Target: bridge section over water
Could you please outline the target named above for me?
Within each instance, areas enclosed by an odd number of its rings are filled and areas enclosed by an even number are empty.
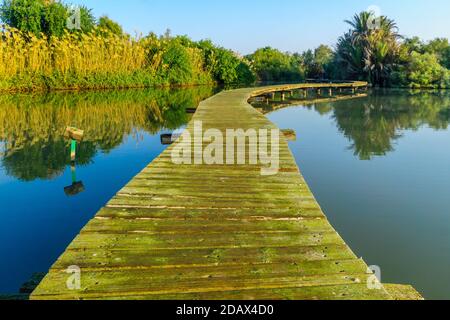
[[[277,175],[261,176],[261,165],[193,164],[176,165],[172,160],[171,151],[182,143],[181,139],[171,146],[134,178],[88,223],[56,262],[32,295],[32,299],[411,299],[421,297],[409,286],[380,285],[368,271],[366,263],[357,257],[330,224],[301,175],[284,137],[280,137],[276,143],[279,148],[280,167]],[[277,91],[285,91],[337,87],[351,88],[366,87],[365,83],[345,84],[306,84],[225,91],[201,103],[187,129],[193,134],[195,121],[202,121],[203,130],[214,128],[223,132],[227,129],[278,129],[269,120],[247,103],[249,98]],[[79,288],[70,286],[77,283],[66,270],[74,266],[80,267]]]

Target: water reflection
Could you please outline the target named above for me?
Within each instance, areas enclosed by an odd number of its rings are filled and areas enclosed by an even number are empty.
[[[333,115],[339,129],[352,143],[350,147],[361,160],[369,160],[375,156],[382,156],[394,150],[394,142],[402,136],[402,130],[416,130],[425,125],[438,130],[447,129],[449,124],[449,117],[444,115],[450,106],[449,96],[447,92],[433,92],[423,93],[405,92],[401,93],[393,91],[375,92],[367,98],[359,101],[352,101],[338,102],[333,105]]]
[[[299,139],[295,142],[290,142],[290,148],[308,184],[334,228],[339,232],[354,252],[370,265],[381,266],[383,282],[410,284],[428,299],[449,299],[449,283],[441,279],[450,279],[450,252],[448,248],[450,241],[450,173],[448,169],[450,161],[450,91],[434,92],[428,91],[416,92],[405,90],[370,91],[369,96],[356,99],[317,103],[308,106],[304,103],[272,113],[268,117],[281,128],[291,128],[297,132]]]
[[[383,156],[394,150],[395,141],[402,136],[402,130],[416,130],[425,125],[437,130],[443,130],[448,128],[450,120],[450,93],[446,91],[436,91],[420,92],[401,90],[375,90],[369,95],[348,96],[328,99],[316,100],[308,102],[304,101],[289,100],[282,104],[275,102],[268,106],[259,106],[263,113],[269,113],[294,104],[300,104],[323,115],[330,114],[335,121],[340,132],[351,141],[350,148],[360,160],[369,160],[376,156]]]
[[[70,154],[70,142],[64,139],[64,131],[68,125],[84,129],[84,140],[78,147],[76,165],[81,166],[89,164],[98,152],[107,153],[122,144],[124,137],[132,134],[136,140],[142,139],[139,133],[143,131],[154,134],[163,129],[173,130],[185,125],[192,116],[187,111],[198,105],[199,102],[212,94],[214,89],[206,87],[196,87],[191,89],[175,90],[141,90],[90,92],[74,94],[70,93],[56,93],[40,96],[21,94],[0,96],[0,122],[1,162],[7,174],[23,181],[32,181],[36,179],[51,179],[62,174],[65,167],[71,163]]]
[[[133,177],[165,149],[160,140],[160,134],[173,132],[182,127],[191,119],[190,109],[195,108],[199,102],[214,93],[215,88],[197,87],[172,90],[163,89],[118,91],[57,93],[46,95],[32,95],[26,94],[0,95],[0,202],[2,206],[0,213],[0,294],[17,293],[24,283],[36,272],[46,272],[88,221]],[[73,136],[63,137],[67,127],[74,127],[84,131],[83,140],[76,145],[76,162],[71,162],[71,145]]]
[[[64,187],[64,193],[68,196],[75,196],[85,191],[85,187],[82,181],[77,181],[76,174],[76,167],[75,163],[71,163],[71,172],[72,184],[66,187]]]

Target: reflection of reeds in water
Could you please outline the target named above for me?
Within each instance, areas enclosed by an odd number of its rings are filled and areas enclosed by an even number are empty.
[[[19,149],[24,145],[33,144],[39,141],[47,141],[53,138],[62,137],[66,126],[72,125],[85,130],[85,141],[97,142],[101,144],[107,149],[108,144],[113,145],[134,130],[155,133],[163,128],[174,129],[184,124],[188,120],[184,108],[195,106],[203,99],[212,94],[212,89],[205,87],[198,87],[190,89],[174,90],[134,90],[130,91],[75,93],[58,93],[41,96],[28,95],[24,94],[0,96],[0,139],[8,144],[6,148],[9,152]]]
[[[186,108],[197,106],[199,102],[212,94],[213,90],[209,87],[195,87],[195,88],[175,90],[138,90],[71,93],[55,93],[47,95],[29,95],[25,94],[9,95],[0,95],[0,140],[4,145],[4,164],[8,164],[10,173],[20,167],[32,166],[31,162],[41,163],[41,168],[33,174],[26,173],[23,179],[27,180],[37,177],[43,178],[51,176],[51,172],[58,171],[70,162],[67,142],[62,137],[67,126],[75,126],[85,131],[85,137],[80,149],[78,162],[88,164],[98,149],[107,152],[121,144],[125,136],[132,135],[139,141],[139,132],[143,131],[154,134],[163,129],[175,129],[187,123],[189,117],[186,113]],[[25,168],[20,168],[21,172],[13,174],[19,177]],[[45,174],[45,168],[51,169],[48,175]],[[54,166],[49,163],[57,162]]]

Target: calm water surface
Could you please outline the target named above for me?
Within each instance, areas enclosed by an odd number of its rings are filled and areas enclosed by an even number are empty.
[[[186,124],[190,118],[185,109],[197,106],[200,101],[213,94],[213,88],[200,88],[173,90],[138,90],[114,92],[66,93],[46,95],[0,95],[0,293],[17,293],[22,284],[27,281],[34,272],[46,272],[82,228],[108,200],[151,161],[166,148],[160,142],[160,133],[170,133]],[[69,142],[63,138],[64,129],[70,124],[85,130],[85,139],[79,147],[74,180],[70,164]]]
[[[271,113],[267,116],[281,128],[296,130],[298,140],[290,145],[303,174],[329,219],[357,255],[363,257],[368,264],[381,266],[383,283],[400,283],[411,284],[428,298],[450,299],[450,92],[432,93],[416,93],[405,91],[377,91],[368,97],[329,103],[320,103],[310,106],[294,106]]]

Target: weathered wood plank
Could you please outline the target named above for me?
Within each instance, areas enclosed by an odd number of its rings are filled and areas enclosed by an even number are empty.
[[[59,260],[52,268],[57,269],[64,270],[70,266],[76,264],[81,268],[85,268],[94,266],[98,267],[117,268],[146,266],[156,268],[173,268],[183,266],[210,266],[240,264],[254,264],[289,263],[300,263],[306,261],[335,260],[347,260],[356,258],[352,252],[343,244],[339,245],[315,246],[295,246],[272,248],[240,248],[220,249],[216,248],[204,249],[155,250],[142,248],[133,250],[100,249],[96,248],[92,249],[72,250],[70,249],[65,252],[64,258]]]
[[[423,300],[423,297],[411,286],[407,285],[385,284],[384,286],[387,292],[396,300]]]

